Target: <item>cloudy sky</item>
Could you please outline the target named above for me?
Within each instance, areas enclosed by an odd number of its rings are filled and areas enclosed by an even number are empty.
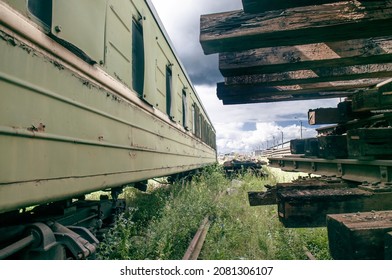
[[[223,105],[216,95],[216,83],[224,81],[218,69],[218,54],[205,56],[199,43],[200,27],[200,15],[242,9],[242,0],[152,0],[156,10],[175,48],[177,53],[193,83],[212,121],[217,132],[218,153],[237,152],[250,152],[256,149],[265,149],[267,145],[271,146],[273,142],[281,141],[283,135],[284,141],[300,137],[302,124],[303,137],[310,137],[315,135],[314,127],[307,126],[307,110],[322,107],[335,107],[339,100],[300,101],[242,105]]]

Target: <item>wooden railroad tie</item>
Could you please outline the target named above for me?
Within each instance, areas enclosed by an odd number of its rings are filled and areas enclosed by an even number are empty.
[[[387,210],[392,209],[392,191],[386,187],[378,187],[381,192],[377,192],[370,187],[358,187],[339,180],[329,182],[316,179],[311,179],[307,180],[302,180],[292,183],[282,183],[273,188],[269,188],[266,192],[252,192],[248,193],[250,206],[269,205],[277,204],[279,218],[285,227],[297,228],[302,227],[315,227],[326,226],[326,215],[333,214],[363,212],[375,210]]]
[[[328,236],[331,256],[335,259],[345,260],[350,259],[392,259],[392,211],[370,211],[372,212],[345,214],[327,215]]]

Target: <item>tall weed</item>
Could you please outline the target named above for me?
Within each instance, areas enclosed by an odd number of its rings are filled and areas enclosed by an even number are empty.
[[[180,181],[168,186],[157,188],[149,188],[146,194],[131,188],[126,194],[129,211],[119,216],[116,225],[106,236],[105,242],[101,243],[99,257],[101,259],[181,259],[204,217],[208,215],[213,222],[208,233],[203,249],[199,258],[208,260],[217,259],[305,259],[304,246],[319,259],[329,259],[327,236],[326,229],[287,229],[282,226],[278,219],[276,206],[250,207],[248,201],[247,191],[260,191],[265,190],[265,185],[273,185],[280,181],[290,181],[294,176],[264,167],[264,172],[268,176],[258,177],[251,173],[243,172],[232,178],[227,178],[220,166],[216,165],[208,168],[193,178],[191,182]]]

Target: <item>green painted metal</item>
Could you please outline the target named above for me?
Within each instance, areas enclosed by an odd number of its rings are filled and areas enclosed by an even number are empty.
[[[106,0],[69,0],[65,1],[61,0],[52,0],[52,20],[51,31],[54,36],[74,46],[85,53],[91,59],[96,62],[103,62],[104,58],[104,43],[105,31],[106,9]]]
[[[69,53],[62,45],[40,35],[34,41],[23,30],[16,32],[10,29],[11,24],[0,24],[0,213],[18,209],[28,206],[72,197],[93,191],[200,168],[216,161],[216,152],[213,145],[209,146],[183,127],[182,89],[187,88],[188,127],[193,127],[192,106],[202,106],[182,67],[145,1],[99,1],[94,18],[98,23],[97,33],[87,47],[79,43],[84,37],[77,32],[85,33],[86,29],[76,28],[82,22],[74,19],[85,13],[89,6],[85,3],[75,15],[59,15],[56,10],[68,5],[74,9],[82,1],[53,1],[56,7],[53,20],[66,29],[71,28],[69,33],[63,33],[62,40],[68,40],[95,60],[102,60],[100,64],[84,67],[88,63],[80,59],[78,52],[70,55],[77,60],[76,67],[65,58]],[[143,21],[143,35],[146,42],[156,41],[152,44],[143,49],[150,66],[145,67],[143,100],[138,99],[137,93],[132,90],[132,37],[130,33],[132,21],[135,16],[141,16]],[[165,87],[158,75],[162,67],[169,62],[173,64],[174,90],[173,98],[174,120],[165,115]],[[22,15],[29,13],[19,0],[1,0],[3,12],[13,14],[15,8]],[[204,110],[199,110],[205,121],[205,136],[214,137],[215,131]],[[130,98],[115,91],[112,82],[128,89]],[[46,48],[39,40],[48,40],[55,50]],[[94,78],[104,70],[109,78],[100,79]],[[64,58],[55,54],[64,53]],[[42,34],[48,31],[42,28]]]
[[[25,0],[1,0],[5,3],[6,3],[19,12],[26,16],[28,16],[27,7],[27,1]]]

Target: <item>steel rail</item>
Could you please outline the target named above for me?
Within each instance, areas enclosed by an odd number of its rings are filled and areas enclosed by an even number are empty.
[[[206,216],[203,220],[199,227],[183,257],[183,260],[197,260],[202,248],[211,223],[208,216]]]
[[[347,159],[332,159],[334,160],[315,158],[304,158],[297,155],[295,156],[288,156],[284,157],[268,158],[270,167],[280,168],[284,171],[295,172],[305,172],[305,173],[339,177],[345,180],[361,183],[367,182],[372,183],[380,182],[385,183],[392,183],[392,160],[369,160]]]
[[[310,251],[306,246],[303,246],[303,248],[304,252],[308,259],[309,260],[317,260],[316,258]]]

